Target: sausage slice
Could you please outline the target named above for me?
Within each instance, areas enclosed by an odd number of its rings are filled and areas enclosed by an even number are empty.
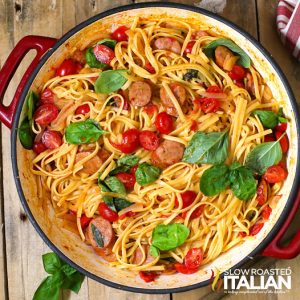
[[[89,174],[87,175],[91,175],[98,171],[102,164],[102,161],[98,155],[95,156],[83,164],[83,168],[79,171]],[[80,152],[76,154],[75,159],[75,163],[76,163],[85,158],[92,153],[90,152]]]
[[[155,40],[154,45],[155,48],[161,50],[166,50],[179,54],[181,53],[181,46],[179,42],[174,38],[168,37],[163,37]]]
[[[215,56],[216,64],[221,68],[223,68],[225,60],[227,60],[234,56],[233,52],[226,47],[224,46],[217,46],[215,50]],[[228,71],[230,71],[229,69]]]
[[[142,251],[139,247],[135,250],[133,258],[133,264],[137,264],[138,265],[143,264],[143,265],[151,263],[151,262],[156,259],[150,254],[150,246],[148,245],[142,245],[143,248],[145,253],[146,258],[145,259],[143,263],[143,255]]]
[[[135,106],[142,107],[147,105],[151,100],[152,93],[151,88],[151,87],[148,83],[141,81],[136,81],[138,82],[134,82],[129,88],[129,101]]]

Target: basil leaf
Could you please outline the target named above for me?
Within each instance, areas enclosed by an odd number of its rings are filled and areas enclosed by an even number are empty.
[[[120,166],[124,165],[132,167],[133,166],[137,165],[140,159],[138,156],[134,155],[129,155],[125,156],[117,160],[117,165]]]
[[[127,207],[131,206],[133,204],[125,199],[119,198],[115,198],[114,200],[114,204],[116,208],[117,213],[118,212]]]
[[[104,182],[100,180],[100,178],[101,174],[99,174],[98,180],[98,184],[102,192],[110,192],[112,191],[108,188]],[[106,204],[111,208],[114,210],[116,210],[112,207],[113,205],[113,197],[109,196],[103,196],[103,199]]]
[[[19,139],[22,145],[25,149],[32,149],[32,148],[34,141],[35,135],[31,127],[30,122],[28,119],[28,117],[26,117],[22,122],[19,128],[18,129],[18,133]]]
[[[277,114],[280,118],[281,117],[285,114],[283,114],[283,109],[284,108],[280,107]]]
[[[33,114],[35,110],[37,103],[39,99],[39,97],[35,92],[31,91],[30,91],[26,99],[27,105],[27,114],[30,125],[32,124],[33,120]]]
[[[122,195],[126,195],[127,194],[126,189],[123,183],[116,177],[114,176],[112,176],[105,179],[104,182],[112,192],[117,193]]]
[[[76,269],[75,269],[69,265],[65,263],[61,268],[61,270],[66,276],[70,276],[76,272],[77,272]]]
[[[278,117],[278,121],[281,123],[287,123],[288,121],[289,120],[283,117]]]
[[[104,247],[104,243],[102,234],[94,224],[91,224],[91,228],[93,236],[97,244],[100,248],[103,248]]]
[[[188,144],[185,150],[182,161],[190,163],[202,164],[200,163],[209,164],[219,164],[223,163],[226,159],[228,155],[229,134],[226,130],[225,132],[213,132],[209,133],[201,132],[197,132],[193,135],[192,139]]]
[[[183,80],[188,81],[194,78],[198,78],[198,70],[191,69],[187,71],[188,72],[183,75]]]
[[[204,53],[209,57],[213,57],[214,53],[215,50],[217,46],[224,46],[228,48],[233,52],[239,55],[240,57],[237,63],[241,65],[246,68],[250,68],[251,62],[250,58],[244,50],[240,48],[240,47],[230,40],[224,38],[220,38],[211,42],[207,45],[204,48]]]
[[[183,244],[189,235],[190,231],[186,226],[182,224],[174,223],[175,224],[170,224],[166,225],[160,224],[156,226],[152,233],[152,245],[159,249],[163,251],[167,251],[175,248]]]
[[[75,273],[70,276],[65,277],[63,282],[61,286],[62,289],[67,289],[71,290],[77,294],[78,294],[79,291],[81,287],[82,283],[84,279],[84,275],[83,275],[77,271],[75,271]]]
[[[282,159],[282,152],[279,140],[278,140],[274,142],[267,142],[256,146],[248,155],[245,162],[245,166],[252,170],[260,175],[264,174],[266,171],[268,167],[275,165]]]
[[[224,190],[230,185],[229,176],[229,169],[227,165],[216,165],[204,171],[201,177],[200,182],[200,189],[203,194],[207,196],[214,196],[218,194]]]
[[[108,175],[111,176],[113,176],[119,173],[124,173],[125,171],[125,173],[129,171],[131,168],[131,167],[127,165],[123,165],[118,167],[117,167],[111,171],[110,171]]]
[[[85,57],[86,57],[86,61],[87,63],[91,68],[104,69],[108,67],[108,65],[101,62],[97,60],[96,56],[94,55],[93,48],[89,48],[86,52]]]
[[[151,165],[147,163],[143,163],[138,166],[138,167],[135,174],[137,183],[143,186],[147,185],[152,183],[158,179],[160,174],[161,174],[161,170],[157,167]]]
[[[59,299],[60,289],[63,279],[63,277],[62,273],[58,272],[53,275],[46,277],[42,282],[36,291],[33,297],[33,300],[46,300],[44,299],[51,300],[57,300]]]
[[[102,72],[99,76],[95,83],[95,92],[98,93],[102,93],[107,94],[115,91],[119,89],[127,82],[127,78],[123,76],[127,73],[128,70],[122,70],[124,69],[120,70],[110,70]]]
[[[276,113],[272,111],[260,110],[256,110],[251,114],[256,115],[257,115],[261,122],[265,129],[266,128],[272,129],[275,128],[278,124],[278,117]]]
[[[42,254],[43,265],[46,272],[50,274],[54,274],[57,271],[62,267],[62,264],[60,259],[56,253],[47,253],[43,255]]]
[[[87,144],[95,142],[99,139],[101,135],[108,133],[108,132],[103,130],[100,125],[96,121],[92,119],[87,119],[89,120],[78,122],[76,122],[71,124],[66,128],[65,133],[66,141],[70,144]]]
[[[102,44],[112,49],[114,49],[117,43],[117,41],[112,39],[107,38],[105,39],[104,39],[98,42],[97,44]]]
[[[156,257],[158,257],[160,253],[158,249],[159,248],[154,247],[156,246],[151,245],[150,248],[150,252],[151,256]]]

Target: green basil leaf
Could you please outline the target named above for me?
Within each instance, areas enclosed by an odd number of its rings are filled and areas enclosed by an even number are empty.
[[[256,115],[257,115],[261,122],[265,129],[266,128],[272,129],[276,127],[278,123],[278,117],[276,113],[272,111],[260,110],[256,110],[251,114]]]
[[[125,173],[129,171],[131,168],[130,166],[126,165],[121,165],[123,166],[119,166],[114,169],[111,171],[110,171],[108,175],[111,176],[113,176],[119,173],[124,173],[125,171]]]
[[[75,273],[70,276],[65,277],[61,286],[62,289],[67,289],[71,290],[77,294],[78,294],[79,291],[81,287],[82,283],[84,279],[84,275],[83,275],[77,271]]]
[[[97,60],[97,59],[93,52],[93,48],[88,48],[85,55],[87,64],[92,68],[103,69],[107,68],[108,66],[108,65],[101,62]]]
[[[67,276],[70,276],[78,271],[75,270],[77,269],[75,269],[66,263],[63,263],[65,264],[61,267],[61,271]]]
[[[123,183],[116,177],[114,176],[112,176],[105,179],[104,182],[112,192],[117,193],[122,195],[126,195],[127,194],[126,189]]]
[[[64,278],[63,274],[60,272],[58,272],[53,275],[46,277],[42,282],[36,291],[33,297],[33,300],[46,300],[44,299],[51,300],[59,300],[60,288]]]
[[[278,117],[278,121],[281,123],[287,123],[288,121],[289,120],[283,117]]]
[[[230,183],[229,178],[229,170],[228,166],[224,165],[216,165],[204,171],[201,177],[200,182],[200,189],[203,194],[207,196],[214,196],[218,194],[224,190],[228,187]]]
[[[39,97],[35,92],[31,91],[30,91],[26,99],[27,107],[27,113],[28,119],[30,123],[31,124],[33,120],[33,114],[35,110],[37,103],[39,99]]]
[[[127,207],[131,206],[133,204],[125,199],[119,198],[114,198],[114,204],[116,208],[117,213],[118,212]]]
[[[138,156],[134,155],[129,155],[125,156],[117,160],[117,165],[120,166],[124,165],[132,167],[133,166],[137,165],[140,159]]]
[[[279,140],[278,140],[274,142],[268,142],[257,145],[248,155],[245,162],[245,166],[252,170],[260,175],[264,174],[266,171],[268,167],[275,165],[282,159],[282,152]]]
[[[98,42],[97,44],[102,44],[112,49],[114,49],[117,43],[117,41],[112,39],[107,38],[105,39],[104,39]]]
[[[96,121],[92,119],[87,119],[89,120],[78,122],[76,122],[71,124],[66,128],[65,133],[66,141],[70,144],[87,144],[95,142],[99,139],[101,135],[108,133],[108,132],[103,130],[100,125]]]
[[[183,244],[188,237],[190,232],[190,231],[186,226],[182,224],[174,223],[175,224],[170,224],[166,225],[160,224],[156,226],[152,233],[152,245],[159,249],[159,250],[166,251],[173,249]]]
[[[233,192],[233,193],[238,199],[246,201],[251,199],[256,193],[257,182],[254,177],[252,171],[247,168],[243,166],[240,166],[230,171],[229,180],[230,178],[231,188]]]
[[[56,253],[51,252],[43,255],[42,254],[43,265],[46,272],[50,274],[53,274],[61,269],[62,265],[62,263],[60,259]]]
[[[19,128],[18,129],[18,133],[19,139],[22,145],[25,149],[32,149],[32,148],[34,141],[35,135],[31,127],[30,122],[28,119],[28,117],[26,117],[22,122]]]
[[[151,256],[156,257],[158,257],[160,253],[158,249],[159,248],[154,247],[156,246],[151,245],[150,248],[150,252]]]
[[[250,58],[244,50],[240,48],[240,47],[230,40],[224,38],[220,38],[211,42],[207,45],[204,48],[204,53],[209,57],[213,57],[214,53],[215,50],[217,46],[224,46],[228,48],[233,52],[239,55],[240,57],[237,63],[241,65],[246,68],[248,68],[251,66],[251,62]]]
[[[209,133],[201,132],[196,132],[193,136],[191,140],[188,144],[185,150],[182,161],[190,163],[203,164],[219,164],[223,163],[226,159],[228,155],[229,134],[226,130],[225,132],[213,132]]]
[[[277,114],[279,117],[283,117],[284,113],[283,115],[283,109],[284,108],[280,107]]]
[[[102,234],[94,224],[91,224],[91,228],[93,236],[97,244],[100,248],[103,248],[104,247],[104,243]]]
[[[99,76],[95,83],[95,92],[98,93],[102,93],[107,94],[118,90],[127,82],[127,78],[123,76],[127,73],[128,70],[121,69],[123,70],[110,70],[102,72]]]
[[[100,175],[99,173],[98,180],[98,184],[102,192],[111,192],[111,191],[106,185],[103,181],[100,180],[101,173]],[[113,197],[109,196],[103,196],[103,199],[104,201],[111,209],[116,210],[114,207],[113,201]]]
[[[198,78],[198,70],[191,69],[187,71],[188,72],[183,75],[183,80],[188,81],[194,78]]]
[[[135,174],[137,183],[143,186],[150,184],[154,182],[158,179],[160,174],[161,174],[161,170],[157,167],[151,165],[147,163],[143,163],[138,166],[138,167]]]

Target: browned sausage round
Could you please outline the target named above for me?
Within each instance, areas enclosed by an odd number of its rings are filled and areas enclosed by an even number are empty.
[[[117,260],[115,255],[112,251],[112,247],[108,247],[103,249],[99,248],[94,248],[94,250],[96,253],[96,254],[100,256],[104,259],[109,262],[113,262]]]
[[[142,251],[139,247],[135,250],[132,263],[135,264],[143,264],[143,265],[151,263],[151,262],[156,259],[150,254],[150,246],[148,245],[142,245],[143,248],[145,253],[146,258],[143,262],[143,255]]]
[[[215,50],[215,57],[216,63],[219,67],[223,68],[223,66],[226,58],[227,60],[230,56],[231,57],[235,55],[226,47],[224,46],[217,46]]]
[[[192,39],[198,39],[204,36],[209,36],[209,35],[206,31],[200,30],[196,31],[192,34]]]
[[[168,37],[163,37],[155,40],[154,45],[155,48],[161,50],[166,50],[179,54],[181,53],[181,46],[179,42],[174,38]]]
[[[73,54],[72,56],[73,60],[74,60],[82,65],[85,65],[86,64],[86,60],[84,51],[79,50],[77,49]]]
[[[156,150],[152,153],[151,160],[153,164],[159,167],[164,168],[174,164],[180,161],[182,158],[184,151],[184,147],[185,146],[180,143],[173,141],[168,140],[164,140]]]
[[[83,164],[83,168],[80,171],[85,173],[91,175],[98,171],[102,164],[102,161],[98,155],[96,155]],[[80,152],[76,154],[75,159],[75,163],[76,163],[85,158],[92,153],[90,152]]]
[[[148,83],[141,81],[136,81],[138,82],[134,82],[129,88],[129,101],[135,106],[142,107],[147,105],[151,100],[152,93],[151,88],[151,87]]]

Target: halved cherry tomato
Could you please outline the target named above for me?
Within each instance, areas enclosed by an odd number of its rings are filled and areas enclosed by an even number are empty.
[[[98,207],[98,211],[101,216],[105,219],[111,222],[117,221],[118,219],[118,213],[114,211],[110,208],[109,208],[107,204],[103,202],[101,202]]]
[[[117,28],[111,35],[113,39],[119,42],[124,41],[128,41],[128,34],[127,36],[126,31],[129,29],[125,26],[121,26]]]
[[[47,87],[42,93],[40,97],[40,104],[54,104],[54,98],[55,96],[53,92],[50,88]]]
[[[246,71],[243,67],[238,65],[234,65],[231,71],[228,72],[229,77],[234,80],[241,81],[246,75]]]
[[[84,104],[76,108],[78,109],[75,110],[75,114],[77,115],[80,114],[84,115],[90,112],[90,107],[87,103],[85,104]]]
[[[270,206],[266,206],[266,208],[265,206],[262,212],[262,215],[264,219],[268,220],[272,212],[272,208]]]
[[[124,185],[127,190],[129,190],[133,189],[134,185],[135,185],[136,179],[134,175],[132,174],[127,173],[123,172],[125,173],[119,173],[115,175]]]
[[[147,114],[151,116],[152,114],[153,116],[153,114],[158,112],[158,107],[154,104],[148,104],[148,105],[143,108],[143,109]]]
[[[139,136],[139,140],[142,147],[147,150],[152,151],[156,150],[158,148],[159,144],[159,138],[157,134],[153,132],[148,130],[143,130],[145,131],[140,132]]]
[[[280,142],[281,148],[283,153],[286,153],[288,151],[289,147],[289,142],[288,138],[286,134],[283,136],[281,136],[285,133],[279,131],[275,131],[275,136],[277,140],[280,138],[281,138],[279,142]]]
[[[187,253],[184,259],[184,263],[187,268],[190,269],[198,269],[201,264],[203,260],[203,252],[201,248],[191,248]]]
[[[205,207],[205,205],[201,205],[195,209],[192,213],[190,217],[190,220],[200,217]],[[188,211],[184,212],[181,215],[181,217],[185,219],[188,213]]]
[[[84,213],[82,216],[81,214],[80,220],[81,228],[84,229],[87,227],[92,219],[93,218],[88,218]]]
[[[96,45],[93,50],[93,52],[97,60],[105,64],[110,64],[110,63],[113,59],[115,56],[115,54],[113,50],[107,46],[100,44],[101,45]]]
[[[192,120],[192,123],[190,127],[190,130],[195,131],[197,131],[198,125],[197,121],[196,120]]]
[[[264,137],[264,142],[271,142],[275,141],[275,139],[273,135],[274,134],[269,134]]]
[[[159,274],[153,271],[140,271],[139,274],[140,278],[146,282],[148,283],[154,281],[159,275]]]
[[[246,233],[241,231],[241,233],[240,231],[238,235],[243,238],[247,236],[247,234]]]
[[[267,180],[262,179],[261,180],[257,189],[257,195],[256,200],[257,200],[259,205],[263,205],[267,201],[268,193],[268,185],[266,181]]]
[[[136,212],[130,211],[127,212],[119,216],[120,217],[118,218],[122,220],[127,217],[131,217],[136,215]]]
[[[215,112],[219,110],[220,106],[220,101],[214,98],[205,98],[202,100],[201,107],[202,111],[205,113]]]
[[[39,154],[45,151],[46,149],[47,151],[47,147],[40,141],[35,141],[33,145],[33,146],[32,150],[36,153]]]
[[[287,170],[286,170],[282,167],[278,165],[276,165],[268,168],[266,172],[263,176],[263,177],[267,182],[272,183],[276,183],[284,181],[287,178],[288,174]]]
[[[184,191],[186,192],[181,193],[182,203],[182,209],[187,207],[191,205],[195,200],[197,196],[197,193],[191,190]],[[175,207],[178,207],[179,205],[179,203],[177,197],[175,199]]]
[[[166,113],[166,112],[162,112],[157,115],[155,122],[156,127],[158,131],[164,134],[167,134],[173,131],[174,127],[173,120],[172,116]]]
[[[249,234],[250,236],[254,236],[259,233],[262,228],[263,228],[264,224],[265,223],[257,223],[253,225],[250,229]]]
[[[120,89],[118,92],[118,95],[119,93],[122,97],[123,96],[124,101],[123,110],[128,110],[129,108],[129,104],[126,99],[124,91]],[[119,106],[120,108],[122,101],[121,103],[121,99],[117,96],[116,96],[113,98],[118,108]]]
[[[131,167],[130,172],[131,174],[135,175],[135,173],[138,167],[138,165]]]
[[[57,118],[59,111],[59,109],[53,104],[44,104],[40,106],[39,106],[35,112],[34,115],[34,121],[40,125],[47,125]]]
[[[63,76],[75,74],[79,72],[81,66],[77,63],[71,59],[67,59],[62,62],[62,63],[56,71],[56,76]]]
[[[133,128],[134,129],[130,129],[122,133],[122,140],[120,144],[115,143],[111,141],[110,142],[113,146],[122,152],[128,154],[134,152],[139,146],[139,132],[137,129]]]
[[[241,88],[245,88],[245,85],[243,81],[240,81],[234,80],[234,82],[237,86]]]
[[[278,123],[278,124],[275,129],[277,130],[275,131],[284,132],[287,130],[287,123]]]
[[[212,85],[210,86],[206,89],[207,94],[208,93],[223,93],[223,92],[219,86],[215,85]]]
[[[156,72],[154,68],[151,64],[151,63],[147,61],[145,64],[145,69],[151,74],[155,74],[155,72]]]
[[[185,266],[184,264],[176,263],[175,264],[175,268],[177,272],[184,274],[192,274],[198,271],[198,268],[194,269],[190,269]]]
[[[60,133],[56,131],[47,130],[43,132],[42,139],[41,139],[43,144],[49,149],[55,149],[59,147],[62,143],[62,137]]]
[[[184,51],[185,55],[186,54],[192,53],[193,46],[195,45],[195,41],[189,41]]]

